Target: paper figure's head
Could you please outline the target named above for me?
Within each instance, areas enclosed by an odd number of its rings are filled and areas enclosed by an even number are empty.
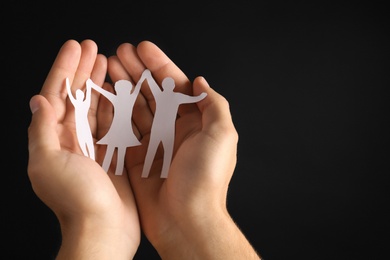
[[[173,91],[174,87],[175,89],[175,84],[173,78],[169,77],[167,77],[163,79],[162,83],[162,87],[164,90]]]
[[[83,100],[84,98],[84,92],[82,90],[78,89],[77,89],[75,95],[76,93],[76,99],[79,100]]]
[[[127,93],[131,92],[133,86],[131,82],[127,80],[118,80],[115,84],[115,86],[114,87],[117,94],[122,93]]]

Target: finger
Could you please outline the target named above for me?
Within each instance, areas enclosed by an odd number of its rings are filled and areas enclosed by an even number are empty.
[[[202,130],[200,133],[207,142],[203,142],[203,148],[212,153],[214,153],[221,158],[225,158],[225,162],[221,164],[219,168],[220,172],[224,172],[228,173],[224,178],[221,174],[215,175],[212,174],[208,176],[213,179],[212,183],[219,185],[219,184],[223,183],[226,188],[234,171],[237,158],[237,152],[238,134],[234,126],[227,99],[212,89],[203,77],[197,77],[194,81],[194,92],[196,96],[204,92],[208,93],[206,97],[197,103],[202,116]],[[222,177],[225,180],[221,180]]]
[[[60,150],[60,143],[58,137],[56,128],[57,126],[57,121],[56,114],[54,109],[48,101],[48,100],[41,95],[36,95],[31,98],[30,103],[30,108],[33,113],[31,122],[28,129],[28,144],[29,156],[32,161],[36,158],[39,158],[43,151],[52,150]]]
[[[91,77],[91,74],[94,67],[97,55],[97,46],[95,42],[91,40],[87,39],[88,40],[85,40],[80,43],[81,49],[81,55],[80,60],[72,82],[72,88],[73,90],[78,89],[84,89],[85,87],[86,80]]]
[[[194,94],[197,95],[201,94],[202,92],[206,92],[207,96],[196,104],[202,114],[202,128],[206,131],[216,139],[223,138],[225,139],[226,133],[230,133],[236,137],[229,140],[239,141],[236,139],[238,138],[236,130],[233,123],[232,117],[230,111],[229,104],[225,97],[224,97],[212,89],[207,82],[203,77],[197,77],[194,81]]]
[[[117,49],[117,56],[123,66],[130,75],[135,81],[139,80],[143,71],[145,70],[145,66],[142,62],[138,55],[136,47],[129,43],[122,43]]]
[[[153,77],[160,86],[163,79],[167,77],[173,78],[175,82],[175,87],[174,91],[183,93],[188,95],[192,95],[192,85],[188,78],[164,52],[157,46],[153,43],[149,41],[143,41],[137,45],[137,51],[138,55],[143,63],[152,73]],[[197,107],[196,104],[187,104],[179,106],[178,114],[181,116],[186,113],[197,111]]]
[[[96,57],[90,77],[94,83],[100,86],[102,86],[105,80],[107,71],[107,58],[102,54],[98,54]]]
[[[121,63],[121,62],[118,57],[114,55],[115,56],[110,56],[108,59],[108,72],[113,84],[119,80],[121,80],[122,79],[131,81],[133,85],[134,82],[130,75],[126,69]]]
[[[73,40],[67,40],[60,49],[54,62],[50,70],[41,90],[40,94],[44,96],[50,103],[53,106],[57,116],[58,120],[62,120],[65,114],[66,108],[66,102],[67,92],[64,86],[65,80],[66,77],[73,78],[74,74],[76,71],[80,60],[81,52],[81,46],[77,41]]]

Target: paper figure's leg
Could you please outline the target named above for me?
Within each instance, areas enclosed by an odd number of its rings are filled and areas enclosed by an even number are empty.
[[[104,160],[102,166],[102,167],[108,174],[108,170],[111,163],[112,157],[114,151],[114,147],[108,146],[107,147],[107,148]]]
[[[173,151],[173,143],[172,141],[170,142],[164,142],[164,156],[162,170],[160,177],[162,178],[166,178],[168,177],[169,169],[170,168]]]
[[[76,130],[76,133],[79,146],[82,151],[84,155],[88,157],[89,156],[88,153],[86,146],[86,143],[84,139],[83,141],[82,134],[83,133],[79,133],[81,132]]]
[[[122,175],[122,174],[124,167],[124,162],[126,147],[122,148],[123,147],[119,148],[118,146],[117,163],[115,173],[115,175]]]
[[[153,161],[159,142],[157,142],[152,140],[151,139],[148,147],[147,152],[144,163],[144,165],[141,177],[146,178],[148,177]]]
[[[89,157],[93,160],[95,160],[95,154],[93,142],[92,145],[90,142],[87,146]]]
[[[142,173],[141,177],[143,178],[147,178],[149,174],[151,168],[152,162],[152,157],[151,159],[153,153],[149,151],[149,148],[145,159],[145,160]]]
[[[81,149],[84,155],[84,156],[89,157],[87,149],[85,144],[79,142],[79,146]]]

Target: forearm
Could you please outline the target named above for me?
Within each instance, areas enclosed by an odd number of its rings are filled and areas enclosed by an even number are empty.
[[[238,259],[257,260],[261,259],[255,250],[247,239],[228,214],[227,213],[218,215],[210,214],[206,217],[200,218],[190,223],[182,222],[179,224],[180,228],[180,235],[176,234],[171,236],[180,239],[165,240],[170,242],[157,249],[162,259],[190,259],[215,260],[219,259],[227,260],[231,259],[234,260]]]
[[[76,260],[87,259],[92,259],[96,260],[101,259],[133,259],[139,244],[137,241],[131,241],[131,238],[126,235],[122,230],[110,227],[110,225],[105,225],[94,223],[91,221],[80,221],[80,223],[61,225],[62,239],[62,243],[57,256],[55,260],[72,259]]]

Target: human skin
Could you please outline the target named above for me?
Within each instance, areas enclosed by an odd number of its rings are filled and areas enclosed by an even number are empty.
[[[228,189],[236,164],[238,136],[231,117],[227,100],[211,88],[203,77],[197,77],[192,83],[185,75],[154,43],[144,41],[135,46],[125,42],[118,47],[117,54],[108,58],[97,53],[97,44],[90,40],[79,42],[68,40],[61,48],[39,94],[31,98],[30,105],[33,116],[28,130],[29,144],[28,175],[35,193],[55,213],[61,226],[62,242],[56,259],[132,259],[139,245],[141,228],[162,259],[261,259],[229,214],[226,203]],[[195,104],[184,104],[179,107],[175,135],[174,152],[168,178],[160,178],[163,150],[158,151],[147,179],[141,177],[155,106],[153,97],[147,85],[143,84],[133,110],[134,132],[143,145],[128,148],[126,153],[124,175],[114,175],[115,159],[107,174],[101,166],[105,152],[105,146],[96,146],[96,162],[83,155],[77,143],[73,107],[68,98],[64,84],[65,77],[69,77],[73,90],[82,89],[88,77],[108,91],[114,92],[112,84],[104,81],[107,71],[113,83],[122,78],[137,82],[145,68],[149,69],[158,85],[167,75],[175,80],[175,90],[193,96],[205,92],[208,96]],[[113,114],[112,106],[107,99],[94,92],[91,101],[89,119],[94,140],[98,140],[108,131]]]
[[[172,77],[175,81],[176,86],[174,90],[194,97],[206,91],[207,96],[195,104],[184,104],[179,107],[173,156],[168,179],[160,178],[163,155],[163,149],[157,153],[148,178],[140,178],[155,107],[153,96],[147,85],[143,85],[135,107],[133,119],[142,145],[128,150],[125,163],[138,207],[142,230],[163,259],[261,259],[229,214],[226,203],[228,187],[236,165],[238,136],[231,117],[228,100],[211,88],[203,77],[197,77],[192,83],[180,69],[153,42],[143,41],[136,46],[126,43],[120,45],[117,50],[117,55],[108,59],[108,73],[114,81],[122,78],[131,79],[136,82],[145,68],[149,69],[159,86],[165,77]]]
[[[62,234],[62,243],[57,256],[57,260],[64,259],[132,259],[140,243],[140,229],[138,215],[132,191],[126,174],[122,176],[115,176],[112,170],[107,174],[98,163],[83,155],[78,145],[74,120],[74,109],[67,96],[65,85],[65,78],[69,77],[73,91],[85,88],[85,83],[88,78],[92,78],[98,84],[103,84],[106,75],[107,63],[106,57],[97,53],[97,44],[91,40],[85,40],[80,43],[71,39],[63,44],[56,58],[39,94],[32,97],[30,101],[30,106],[33,113],[31,123],[28,129],[28,147],[29,151],[28,174],[34,191],[37,195],[47,206],[53,210],[59,221]],[[95,141],[101,137],[97,127],[97,117],[98,95],[92,94],[89,117],[92,134]],[[101,162],[104,155],[104,147],[97,147],[96,152],[97,160]]]

